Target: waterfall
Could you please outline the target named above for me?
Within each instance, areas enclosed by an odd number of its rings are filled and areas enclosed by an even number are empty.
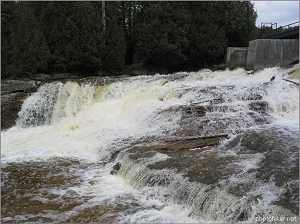
[[[15,127],[2,132],[1,142],[2,146],[1,157],[4,176],[4,189],[10,202],[23,195],[10,190],[10,178],[14,175],[19,175],[14,186],[22,186],[23,181],[31,184],[32,194],[28,190],[29,199],[53,205],[64,200],[69,205],[58,209],[45,208],[46,212],[35,216],[29,208],[28,214],[9,216],[9,205],[4,203],[4,216],[7,221],[29,220],[28,217],[34,217],[38,220],[58,222],[70,222],[83,221],[128,223],[129,222],[188,222],[209,223],[214,222],[249,223],[283,219],[298,220],[299,182],[298,174],[299,158],[299,87],[293,83],[284,81],[289,73],[297,69],[299,65],[289,68],[270,68],[255,72],[250,72],[242,69],[219,71],[204,70],[163,75],[107,78],[103,77],[75,81],[46,83],[24,101]],[[32,178],[40,179],[46,175],[50,182],[53,178],[57,181],[42,187],[36,187]],[[269,81],[275,74],[276,80]]]

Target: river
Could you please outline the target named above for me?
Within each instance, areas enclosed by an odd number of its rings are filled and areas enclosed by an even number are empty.
[[[289,68],[268,68],[261,71],[253,72],[242,69],[219,71],[204,70],[163,75],[126,77],[97,77],[75,81],[47,83],[24,101],[16,126],[1,132],[1,223],[204,223],[270,223],[275,222],[299,223],[299,85],[285,81],[291,71],[298,69],[299,65]],[[275,80],[269,81],[273,75]]]

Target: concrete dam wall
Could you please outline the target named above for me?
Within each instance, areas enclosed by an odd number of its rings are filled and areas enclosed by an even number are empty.
[[[245,67],[250,70],[257,69],[262,69],[268,67],[283,66],[288,65],[294,62],[299,60],[299,39],[257,39],[259,40],[249,41],[249,48],[235,48],[233,47],[227,48],[226,63],[229,66],[236,66]]]
[[[228,47],[227,50],[226,58],[226,62],[227,66],[236,66],[245,67],[245,66],[247,63],[247,61],[248,47]]]

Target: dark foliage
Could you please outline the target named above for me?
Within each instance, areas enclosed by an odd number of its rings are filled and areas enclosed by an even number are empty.
[[[171,2],[142,2],[135,1],[105,2],[105,19],[102,15],[102,2],[75,2],[47,2],[1,1],[1,71],[2,77],[16,76],[33,74],[39,72],[51,73],[58,72],[77,72],[86,73],[104,70],[116,72],[126,65],[136,64],[153,67],[159,67],[169,71],[194,69],[198,69],[212,63],[217,63],[223,60],[225,50],[227,46],[245,46],[258,35],[258,29],[255,25],[257,15],[251,2],[244,1],[230,2],[193,1]]]

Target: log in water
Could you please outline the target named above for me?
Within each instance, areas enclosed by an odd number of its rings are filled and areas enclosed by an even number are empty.
[[[284,75],[298,68],[297,64],[292,68],[271,68],[252,74],[242,69],[221,71],[202,70],[198,72],[163,75],[114,78],[107,82],[103,78],[45,84],[24,101],[16,126],[1,132],[1,183],[1,223],[8,223],[87,223],[91,222],[106,223],[224,223],[282,222],[297,223],[299,218],[299,89],[295,84],[285,81]],[[268,81],[274,74],[277,78],[273,82]]]

